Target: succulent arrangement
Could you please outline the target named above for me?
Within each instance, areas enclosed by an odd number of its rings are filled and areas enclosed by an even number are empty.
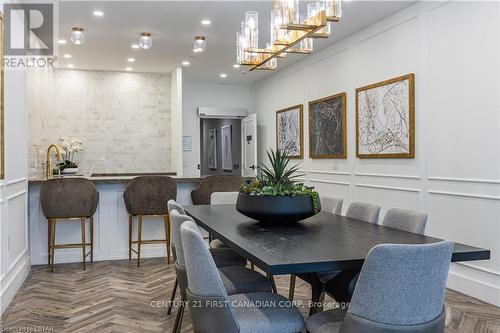
[[[319,212],[319,194],[311,187],[306,186],[295,179],[304,175],[298,173],[299,165],[289,166],[290,158],[284,151],[277,149],[276,152],[272,150],[268,151],[267,154],[269,161],[269,166],[261,164],[258,169],[258,175],[256,180],[247,185],[242,185],[240,189],[241,193],[252,195],[271,196],[309,196],[312,200],[315,214]]]

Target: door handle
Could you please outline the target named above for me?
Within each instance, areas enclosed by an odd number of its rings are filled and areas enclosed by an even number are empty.
[[[255,170],[255,165],[253,165],[248,168]]]

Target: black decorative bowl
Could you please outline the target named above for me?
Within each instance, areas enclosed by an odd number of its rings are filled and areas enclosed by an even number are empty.
[[[240,193],[237,200],[236,207],[237,211],[246,216],[261,222],[281,224],[285,224],[294,223],[312,216],[316,214],[314,210],[313,202],[310,196],[303,195],[293,196],[263,196]]]

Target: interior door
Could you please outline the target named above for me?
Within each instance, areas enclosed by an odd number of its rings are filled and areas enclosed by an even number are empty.
[[[245,177],[255,177],[257,173],[257,114],[252,114],[242,119],[242,175]]]

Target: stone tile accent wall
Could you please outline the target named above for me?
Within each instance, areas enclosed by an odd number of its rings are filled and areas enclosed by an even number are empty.
[[[126,73],[116,72],[68,70],[55,70],[51,71],[33,71],[29,73],[28,80],[29,164],[30,176],[42,175],[47,147],[61,137],[72,139],[81,139],[84,144],[84,151],[77,156],[80,172],[86,173],[119,172],[162,172],[171,171],[170,163],[171,153],[170,131],[171,125],[171,82],[169,74]]]

